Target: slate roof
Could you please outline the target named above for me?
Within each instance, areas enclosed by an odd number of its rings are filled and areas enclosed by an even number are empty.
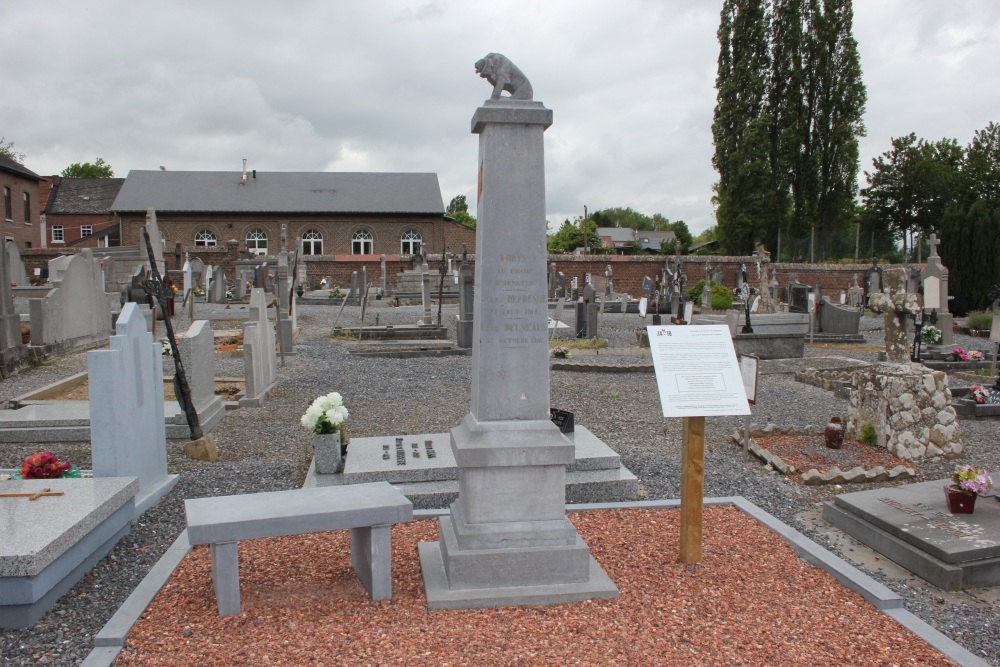
[[[599,227],[595,229],[597,236],[609,238],[613,243],[618,244],[628,243],[634,241],[635,236],[635,232],[632,228],[626,227]]]
[[[16,173],[17,174],[38,181],[42,180],[40,176],[14,160],[4,155],[0,154],[0,170]]]
[[[57,184],[53,183],[52,192],[45,210],[46,214],[108,214],[125,180],[121,178],[60,178]]]
[[[175,171],[155,171],[133,170],[129,174],[112,207],[115,213],[144,212],[151,207],[158,212],[233,213],[335,213],[358,214],[422,214],[443,215],[445,211],[437,175],[432,173],[278,172],[257,171],[255,179],[248,173],[247,183],[240,185],[242,172]]]

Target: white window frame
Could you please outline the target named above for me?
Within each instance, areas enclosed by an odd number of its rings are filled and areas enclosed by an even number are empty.
[[[254,228],[247,232],[245,239],[248,251],[252,254],[258,256],[266,256],[268,253],[268,237],[266,231],[260,228]]]
[[[65,243],[64,226],[62,225],[52,225],[50,229],[51,229],[51,233],[52,243],[57,244],[55,243],[61,244]]]
[[[356,231],[352,237],[352,255],[368,255],[373,254],[373,246],[374,236],[370,230],[363,228]]]
[[[8,186],[4,186],[4,210],[5,220],[13,222],[12,213],[12,191]]]
[[[93,225],[87,224],[81,226],[81,238],[85,238],[93,235]]]
[[[197,231],[194,238],[194,243],[195,247],[215,247],[217,244],[217,237],[210,229],[202,229]]]
[[[422,247],[422,235],[417,229],[406,229],[401,236],[401,255],[414,255],[419,253]]]
[[[30,197],[29,193],[25,191],[23,194],[23,202],[22,200],[23,207],[22,212],[23,210],[24,224],[31,224],[31,216]]]
[[[316,229],[307,229],[302,236],[302,252],[303,256],[308,255],[323,255],[323,248],[324,240],[320,231]]]

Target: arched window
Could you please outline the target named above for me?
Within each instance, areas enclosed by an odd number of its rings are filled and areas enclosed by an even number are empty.
[[[401,255],[413,255],[419,253],[422,245],[422,237],[418,230],[410,229],[402,233],[401,242]]]
[[[302,236],[302,255],[323,255],[323,238],[321,233],[317,230],[313,229],[309,229],[304,232]]]
[[[360,229],[353,234],[352,241],[352,254],[373,254],[373,235],[368,229]]]
[[[213,232],[206,229],[204,229],[199,231],[195,234],[194,243],[196,247],[215,247],[217,244],[217,238]]]
[[[258,228],[254,228],[247,233],[246,238],[247,249],[249,253],[256,255],[267,255],[267,248],[268,240],[266,232]]]

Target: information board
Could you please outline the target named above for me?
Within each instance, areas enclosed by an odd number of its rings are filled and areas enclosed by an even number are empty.
[[[664,417],[682,417],[750,414],[741,372],[729,330],[725,325],[686,326],[666,325],[662,326],[648,326],[647,330],[658,388]]]

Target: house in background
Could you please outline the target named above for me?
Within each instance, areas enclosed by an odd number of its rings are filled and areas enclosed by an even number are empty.
[[[613,248],[617,254],[659,254],[662,242],[668,242],[677,238],[674,231],[659,231],[637,230],[626,227],[597,227],[596,233],[606,247]]]
[[[302,256],[327,256],[354,259],[412,255],[424,249],[427,253],[459,252],[463,243],[474,253],[475,232],[447,218],[436,173],[270,172],[246,169],[233,172],[134,170],[129,173],[111,209],[122,221],[122,244],[138,245],[140,228],[145,224],[147,209],[155,209],[158,225],[169,249],[177,242],[194,250],[222,247],[234,239],[241,250],[260,255],[276,255],[281,249],[282,225],[286,226],[288,250],[299,244]]]
[[[38,248],[41,240],[41,221],[39,207],[39,184],[42,179],[39,175],[12,159],[0,154],[0,187],[2,187],[2,218],[0,222],[4,242],[12,241],[21,249]]]
[[[120,218],[111,212],[111,208],[125,180],[121,178],[64,178],[57,175],[43,178],[42,186],[45,220],[45,245],[52,248],[69,247],[108,247],[121,245]]]

